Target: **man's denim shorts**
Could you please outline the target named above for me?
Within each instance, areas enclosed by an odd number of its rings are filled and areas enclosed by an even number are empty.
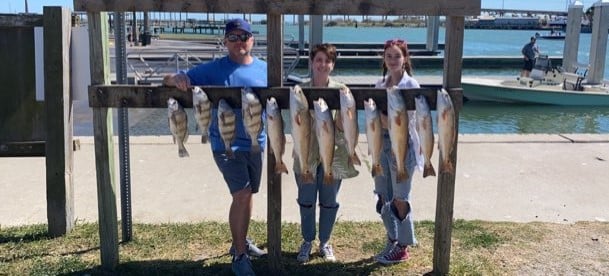
[[[213,154],[215,162],[222,174],[227,184],[231,194],[233,194],[245,188],[250,188],[252,193],[256,193],[259,191],[262,171],[262,156],[263,152],[257,153],[251,153],[247,151],[234,151],[232,159],[229,159],[224,152],[214,152]]]

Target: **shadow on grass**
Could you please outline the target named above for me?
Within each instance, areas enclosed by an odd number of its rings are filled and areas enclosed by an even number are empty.
[[[196,261],[182,260],[163,260],[129,261],[120,263],[114,271],[107,271],[98,266],[92,269],[88,269],[59,275],[233,275],[230,262],[226,262],[226,258],[220,259],[216,257]],[[315,261],[304,265],[299,263],[295,260],[297,254],[289,253],[282,255],[282,271],[279,272],[271,271],[269,267],[268,259],[264,257],[262,258],[252,259],[252,264],[257,275],[368,275],[377,269],[382,266],[370,258],[349,263],[337,262],[332,263]]]
[[[4,231],[4,230],[0,232],[0,244],[7,243],[26,243],[39,241],[53,239],[53,237],[48,233],[46,225],[41,224],[37,225],[33,225],[20,228],[9,228],[9,230]]]

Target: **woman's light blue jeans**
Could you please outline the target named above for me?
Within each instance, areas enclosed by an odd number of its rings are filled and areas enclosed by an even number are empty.
[[[316,171],[314,183],[301,183],[300,176],[296,176],[296,181],[298,188],[298,196],[297,201],[300,207],[301,227],[301,232],[304,240],[310,242],[315,239],[316,231],[316,205],[318,199],[319,201],[320,210],[319,221],[319,235],[320,245],[329,241],[333,227],[335,223],[339,204],[336,200],[341,184],[341,180],[336,178],[332,184],[323,184],[323,178],[324,172],[323,167],[320,163]]]
[[[380,160],[384,175],[374,177],[375,187],[375,192],[382,200],[383,204],[380,209],[380,214],[387,232],[387,238],[392,241],[397,241],[401,245],[413,245],[417,243],[414,233],[414,225],[412,217],[412,206],[410,203],[410,196],[412,185],[412,178],[416,164],[415,149],[413,149],[411,140],[409,138],[409,149],[407,153],[405,165],[408,172],[408,177],[404,182],[396,183],[397,165],[392,151],[388,132],[383,132],[383,146]],[[400,220],[395,209],[391,203],[392,199],[396,199],[408,202],[409,211],[407,215],[404,219]]]

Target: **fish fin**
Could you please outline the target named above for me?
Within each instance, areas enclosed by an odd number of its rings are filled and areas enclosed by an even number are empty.
[[[432,164],[430,163],[429,163],[425,165],[424,168],[423,176],[424,178],[428,176],[436,176],[436,174]]]
[[[379,176],[383,176],[384,174],[382,167],[381,168],[380,164],[373,164],[373,166],[371,172],[372,176],[374,177]]]
[[[356,152],[355,151],[351,157],[352,163],[359,166],[361,165],[361,162]]]
[[[328,185],[329,185],[333,184],[334,180],[332,173],[333,172],[326,172],[325,171],[324,176],[323,184]]]
[[[354,118],[354,112],[353,108],[349,108],[347,112],[348,117],[350,120]]]
[[[401,126],[402,123],[400,118],[402,117],[400,115],[399,117],[399,112],[398,112],[398,116],[395,117],[395,120],[394,120],[397,126]]]
[[[376,128],[374,123],[372,121],[369,125],[370,129],[374,132],[376,132]]]
[[[202,134],[201,139],[201,143],[206,144],[208,141],[208,135],[206,134]]]
[[[276,160],[275,168],[275,172],[276,174],[280,174],[283,173],[288,174],[288,170],[285,164],[282,160]]]
[[[322,127],[322,128],[325,133],[329,133],[330,132],[329,127],[327,121],[324,121]]]
[[[301,117],[300,116],[302,115],[298,114],[297,114],[294,119],[296,124],[300,126],[302,123]]]
[[[187,150],[185,149],[187,148],[181,148],[180,150],[179,148],[178,154],[179,152],[179,157],[183,158],[184,157],[189,157],[189,154]]]

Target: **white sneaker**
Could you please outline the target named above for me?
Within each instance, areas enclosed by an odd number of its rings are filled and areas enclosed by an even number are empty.
[[[320,254],[324,259],[325,261],[334,262],[336,261],[336,259],[333,252],[332,246],[327,243],[321,246],[320,247]]]
[[[373,257],[377,261],[384,256],[390,252],[396,244],[396,242],[391,240],[387,239],[386,244],[383,250]]]
[[[309,257],[312,249],[312,244],[311,242],[303,241],[303,243],[301,245],[299,252],[297,256],[297,261],[303,263],[305,263],[309,261]]]

